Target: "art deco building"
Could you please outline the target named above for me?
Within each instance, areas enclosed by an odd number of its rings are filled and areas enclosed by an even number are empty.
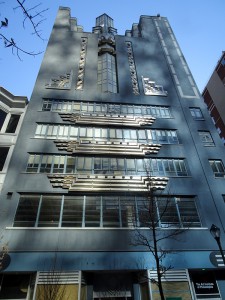
[[[8,247],[1,259],[1,284],[0,299],[102,299],[106,300],[119,299],[160,299],[156,283],[156,264],[153,256],[144,243],[137,245],[134,238],[138,233],[147,235],[149,243],[152,243],[152,228],[148,218],[152,210],[146,212],[153,194],[156,230],[159,238],[165,236],[157,245],[168,253],[160,263],[169,270],[162,276],[165,299],[225,299],[224,263],[216,242],[210,234],[211,225],[215,223],[220,228],[221,244],[225,245],[224,234],[225,224],[224,201],[225,189],[224,146],[213,124],[167,18],[159,16],[141,16],[138,24],[134,24],[124,35],[117,34],[112,18],[106,14],[97,17],[92,33],[84,31],[70,15],[70,9],[61,7],[58,12],[43,61],[39,72],[4,184],[0,206],[2,235]],[[62,297],[48,298],[46,294],[48,289],[63,293]],[[180,234],[175,238],[173,234],[178,230]]]
[[[225,143],[225,106],[224,102],[225,96],[225,53],[224,50],[210,78],[204,90],[202,95],[205,102],[207,106],[214,123],[224,143]]]

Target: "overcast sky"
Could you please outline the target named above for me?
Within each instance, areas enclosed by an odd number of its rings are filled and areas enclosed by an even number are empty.
[[[45,51],[47,43],[59,6],[71,7],[71,16],[77,18],[78,24],[83,26],[85,32],[91,32],[97,16],[106,13],[114,19],[114,27],[118,30],[118,34],[124,35],[125,31],[131,29],[133,23],[138,23],[141,15],[148,15],[153,16],[159,14],[168,19],[200,91],[201,92],[206,84],[216,64],[225,48],[225,0],[133,0],[42,0],[27,0],[26,3],[29,8],[37,4],[42,3],[36,10],[49,9],[42,14],[46,19],[40,26],[42,36],[45,40],[43,41],[32,34],[32,30],[27,21],[23,29],[23,18],[19,9],[14,9],[17,5],[15,0],[0,0],[0,21],[7,17],[9,21],[9,27],[0,29],[0,33],[4,33],[8,37],[13,37],[16,43],[24,49],[31,52]],[[16,55],[12,55],[10,48],[5,48],[1,39],[0,41],[0,86],[2,86],[15,95],[26,96],[30,99],[33,88],[40,66],[43,57],[43,53],[35,57],[31,57],[21,54],[22,62]]]

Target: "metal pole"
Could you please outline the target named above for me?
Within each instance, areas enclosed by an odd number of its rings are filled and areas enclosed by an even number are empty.
[[[220,237],[215,237],[215,239],[218,245],[222,258],[224,265],[225,267],[225,259],[223,251],[220,240]]]

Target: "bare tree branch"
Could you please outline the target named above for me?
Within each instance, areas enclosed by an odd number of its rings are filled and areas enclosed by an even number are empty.
[[[177,239],[179,235],[184,232],[184,228],[180,227],[180,220],[174,213],[174,204],[175,198],[169,195],[165,196],[164,193],[158,191],[154,184],[154,178],[151,173],[151,165],[145,165],[148,185],[148,191],[143,198],[142,211],[140,218],[141,220],[140,224],[136,224],[135,232],[131,239],[131,244],[135,246],[140,246],[146,248],[152,255],[155,261],[156,266],[157,280],[154,278],[149,278],[148,274],[144,275],[147,280],[157,285],[161,300],[165,300],[162,282],[162,278],[168,270],[172,269],[171,265],[164,266],[163,261],[169,253],[175,253],[174,251],[166,248],[162,241],[172,239]],[[163,226],[167,225],[167,227]]]
[[[40,34],[40,30],[38,30],[38,26],[45,20],[41,14],[45,12],[49,9],[47,8],[40,11],[36,11],[36,8],[40,6],[42,4],[40,3],[30,8],[26,8],[24,4],[25,4],[26,0],[22,1],[18,0],[16,0],[19,5],[18,6],[14,8],[14,10],[18,9],[18,8],[22,10],[24,16],[23,25],[24,29],[25,27],[25,22],[28,20],[31,24],[33,28],[34,32],[33,34],[36,34],[39,38],[43,40],[43,39]],[[33,20],[38,17],[42,17],[40,18],[42,19],[36,22]]]
[[[13,38],[9,39],[7,37],[0,33],[0,39],[3,39],[5,47],[7,48],[11,48],[12,49],[12,53],[15,54],[14,52],[16,52],[17,57],[21,60],[22,60],[20,56],[20,52],[21,52],[28,55],[32,56],[36,56],[42,53],[43,52],[29,52],[25,50],[18,46],[17,45],[14,40]]]
[[[39,3],[29,8],[26,4],[26,0],[15,0],[18,4],[18,6],[13,8],[13,10],[17,10],[18,9],[22,12],[23,16],[23,20],[21,20],[24,29],[25,27],[25,23],[29,22],[31,26],[33,31],[32,34],[35,35],[43,41],[44,40],[41,35],[41,30],[39,30],[40,25],[46,20],[43,16],[43,12],[44,14],[48,9],[48,8],[40,10],[41,3]],[[12,52],[12,54],[16,54],[19,59],[21,60],[21,54],[25,54],[34,57],[42,53],[44,51],[29,51],[25,49],[17,43],[15,38],[13,37],[8,37],[4,32],[3,34],[3,29],[7,29],[12,23],[8,18],[4,17],[0,22],[0,37],[3,41],[4,46],[7,48],[11,48]],[[0,2],[0,4],[4,4],[6,2]]]

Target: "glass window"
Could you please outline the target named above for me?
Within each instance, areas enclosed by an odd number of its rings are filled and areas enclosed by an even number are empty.
[[[70,129],[70,138],[72,139],[73,138],[77,138],[78,136],[78,128],[73,126],[71,126]]]
[[[8,114],[4,111],[0,109],[0,131],[4,123],[5,119],[7,115]]]
[[[120,227],[120,218],[119,205],[119,201],[118,197],[112,196],[104,196],[106,197],[102,197],[103,216],[103,227]]]
[[[126,159],[126,163],[127,169],[126,167],[127,171],[127,174],[135,174],[136,169],[135,166],[135,160],[133,159]]]
[[[0,171],[2,171],[4,167],[7,157],[9,151],[9,147],[0,147]]]
[[[120,201],[121,217],[122,227],[134,227],[136,223],[136,208],[134,200],[134,198],[127,199],[126,197],[120,197]]]
[[[38,172],[38,168],[40,163],[41,155],[30,155],[29,157],[26,171],[29,172]]]
[[[65,157],[66,156],[54,156],[53,169],[53,173],[64,173]]]
[[[43,125],[41,124],[37,124],[35,135],[35,137],[37,137],[41,136],[41,132],[42,128]]]
[[[114,128],[111,129],[110,127],[109,132],[109,138],[111,139],[115,139],[116,137],[116,129]]]
[[[81,126],[79,134],[81,138],[84,137],[86,137],[86,132],[87,128],[82,128]]]
[[[200,227],[201,225],[194,198],[187,198],[181,197],[183,198],[177,197],[173,198],[175,199],[178,209],[180,217],[182,224],[182,226],[187,228],[194,227]]]
[[[151,223],[149,207],[149,201],[145,198],[147,197],[137,197],[137,201],[138,215],[138,221],[137,226],[142,227],[151,227]],[[156,208],[153,201],[152,205],[153,203],[154,207],[155,215],[156,217]]]
[[[25,195],[21,196],[14,221],[14,227],[34,227],[36,223],[36,221],[38,210],[40,199],[40,195],[36,196],[37,195]]]
[[[209,160],[210,165],[214,173],[214,176],[217,177],[224,177],[225,179],[225,171],[223,163],[221,160]]]
[[[211,135],[209,131],[199,131],[199,135],[200,139],[204,146],[213,146],[215,145]]]
[[[200,108],[189,108],[192,116],[194,118],[192,119],[199,120],[204,120],[202,113]]]
[[[84,173],[91,172],[92,168],[92,158],[90,157],[78,157],[77,160],[77,172],[80,173]]]
[[[50,111],[52,106],[53,101],[51,100],[43,100],[43,104],[42,109],[44,111]]]
[[[6,133],[15,133],[20,117],[20,115],[18,115],[12,114],[10,118],[9,122],[6,129]]]
[[[85,205],[85,227],[100,227],[101,219],[100,220],[101,214],[101,201],[99,196],[86,196]]]
[[[159,215],[159,219],[161,223],[161,227],[167,228],[168,227],[180,227],[180,222],[178,214],[176,205],[174,200],[170,198],[166,199],[167,198],[158,198],[157,201],[157,207]]]
[[[153,139],[152,134],[152,130],[148,130],[150,129],[146,130],[147,134],[148,142],[152,142]]]
[[[123,139],[123,130],[121,129],[116,129],[116,138],[119,139]]]
[[[147,171],[147,167],[144,160],[142,159],[136,159],[137,173],[142,175],[146,175]]]
[[[142,111],[141,106],[134,106],[134,114],[137,115],[141,115],[142,113]]]
[[[74,173],[75,171],[75,166],[76,158],[74,157],[68,156],[67,159],[66,169],[66,173]]]
[[[82,196],[75,196],[77,197],[71,196],[65,196],[64,199],[63,213],[62,220],[62,227],[82,227],[82,219],[83,213],[84,197]]]
[[[69,112],[73,111],[76,113],[85,112],[90,114],[94,112],[99,113],[106,113],[128,115],[151,115],[158,118],[171,118],[170,108],[161,106],[136,106],[120,104],[106,104],[80,102],[69,101],[57,99],[47,99],[43,101],[43,105],[42,110],[47,110]],[[113,62],[110,57],[109,59],[104,59],[102,64],[99,60],[98,66],[99,70],[98,75],[98,85],[105,89],[111,90],[111,92],[116,93],[117,91],[117,84],[116,67],[115,62]],[[113,73],[108,72],[109,69],[114,69]]]
[[[147,142],[146,137],[146,131],[144,130],[138,130],[138,138],[140,143],[146,143]]]
[[[76,113],[80,112],[80,107],[81,103],[75,102],[73,104],[73,111]]]
[[[59,225],[60,216],[61,206],[61,196],[47,195],[46,195],[42,197],[40,212],[38,222],[38,227],[58,227]]]
[[[86,137],[91,138],[93,138],[93,128],[87,128],[87,133]]]
[[[123,130],[124,138],[124,139],[129,141],[131,139],[130,136],[130,130],[129,129],[125,129]]]
[[[102,161],[102,170],[99,172],[105,174],[109,173],[110,165],[110,158],[105,158],[105,157],[101,159]]]
[[[53,156],[49,155],[43,155],[41,160],[40,167],[40,173],[50,173],[51,171]]]
[[[101,195],[95,196],[58,196],[53,194],[43,195],[34,195],[21,195],[14,221],[14,227],[98,227],[132,227],[136,226],[141,227],[151,227],[151,221],[153,221],[157,227],[167,228],[172,227],[182,227],[186,228],[201,227],[201,224],[197,210],[195,201],[195,197],[166,196],[160,197],[120,196]]]

